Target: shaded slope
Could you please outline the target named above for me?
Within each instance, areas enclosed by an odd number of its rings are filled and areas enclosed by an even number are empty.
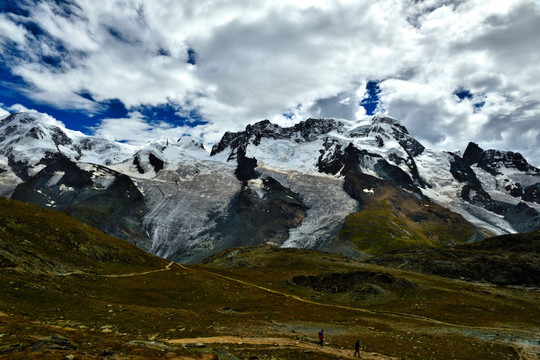
[[[108,235],[90,226],[84,224],[65,214],[55,211],[45,209],[38,206],[0,197],[0,261],[2,268],[19,272],[36,274],[59,273],[74,271],[85,271],[95,273],[111,271],[128,266],[131,270],[159,268],[168,262],[145,252],[133,245]]]
[[[131,242],[146,250],[150,249],[151,242],[141,224],[143,215],[146,210],[145,199],[130,177],[102,166],[89,164],[78,164],[61,155],[47,161],[48,165],[27,181],[18,185],[12,194],[12,198],[59,210],[74,216],[79,220],[117,237]]]

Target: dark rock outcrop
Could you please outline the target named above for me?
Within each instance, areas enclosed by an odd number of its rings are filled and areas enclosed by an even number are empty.
[[[388,273],[381,273],[369,271],[356,271],[352,272],[340,273],[320,274],[315,276],[311,276],[298,275],[289,280],[289,284],[309,288],[319,293],[340,294],[348,293],[356,300],[366,300],[375,298],[386,297],[391,293],[396,291],[400,292],[415,289],[415,284],[405,279],[394,276]]]
[[[535,184],[528,186],[524,189],[523,190],[522,199],[525,201],[534,202],[540,204],[540,182]]]
[[[464,161],[469,165],[475,165],[495,176],[502,173],[499,171],[502,167],[515,169],[524,172],[528,172],[538,174],[540,174],[540,169],[538,169],[529,164],[523,156],[519,153],[510,151],[488,150],[484,150],[474,143],[470,141],[463,155]]]
[[[540,229],[540,213],[536,210],[530,207],[524,202],[520,202],[519,204],[505,213],[504,218],[506,220],[514,227],[514,229],[520,232],[527,232],[536,230]]]

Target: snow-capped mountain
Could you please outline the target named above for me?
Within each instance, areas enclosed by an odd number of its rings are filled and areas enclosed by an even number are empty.
[[[180,139],[158,139],[138,147],[117,143],[66,129],[63,124],[44,114],[27,112],[12,114],[0,120],[0,190],[3,195],[64,211],[102,230],[130,241],[162,257],[189,262],[196,262],[213,253],[232,246],[272,243],[280,246],[320,249],[356,256],[369,252],[359,240],[358,222],[353,214],[384,209],[385,223],[389,222],[400,231],[385,233],[392,246],[404,246],[414,239],[431,246],[480,238],[488,233],[499,234],[540,228],[540,171],[529,164],[520,154],[482,149],[471,143],[462,156],[455,153],[427,149],[410,135],[405,127],[392,117],[376,116],[357,121],[330,119],[309,119],[286,129],[265,120],[246,127],[245,131],[234,133],[227,132],[209,154],[200,143],[187,137]],[[435,230],[444,221],[454,232]]]

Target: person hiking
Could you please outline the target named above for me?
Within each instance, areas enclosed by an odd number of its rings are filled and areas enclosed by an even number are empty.
[[[358,338],[354,345],[355,349],[354,356],[355,358],[358,354],[359,359],[360,357],[360,339]]]
[[[323,347],[324,333],[324,329],[322,329],[319,333],[318,335],[319,339],[319,340],[318,344],[322,347]]]

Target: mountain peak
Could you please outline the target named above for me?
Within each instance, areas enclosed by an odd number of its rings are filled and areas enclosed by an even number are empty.
[[[401,122],[398,120],[390,116],[381,114],[377,114],[379,115],[374,115],[372,118],[372,123],[375,124],[382,123],[386,123],[392,125],[398,126],[402,126]]]
[[[463,155],[463,158],[468,165],[476,165],[486,171],[495,176],[500,175],[503,168],[518,170],[519,171],[540,174],[540,170],[529,164],[525,158],[518,152],[494,150],[492,149],[484,150],[477,144],[470,141]]]

